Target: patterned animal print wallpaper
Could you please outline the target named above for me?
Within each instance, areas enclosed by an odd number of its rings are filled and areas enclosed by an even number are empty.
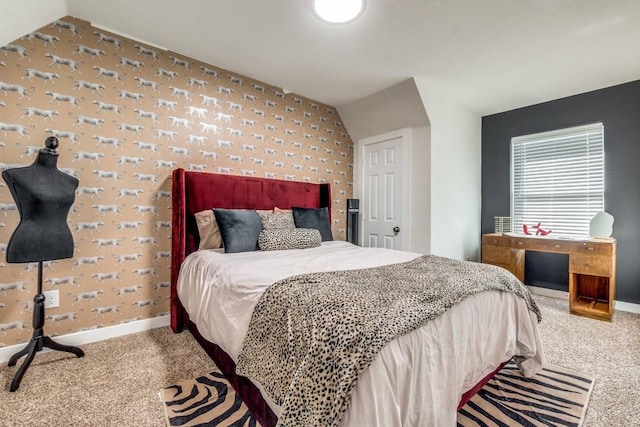
[[[171,171],[176,168],[332,184],[334,238],[345,239],[345,204],[352,193],[353,145],[335,109],[223,69],[93,28],[88,22],[67,16],[0,48],[0,169],[31,165],[47,136],[57,136],[60,141],[58,167],[81,181],[68,219],[75,241],[74,258],[44,263],[44,290],[59,289],[60,307],[46,310],[45,332],[53,336],[115,325],[168,314],[171,220]],[[32,301],[38,281],[36,264],[6,264],[6,245],[19,220],[19,214],[4,180],[0,182],[0,346],[26,342],[31,336]]]

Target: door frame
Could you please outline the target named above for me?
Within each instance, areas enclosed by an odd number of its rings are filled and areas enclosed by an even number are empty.
[[[363,166],[365,147],[369,145],[386,141],[392,139],[400,138],[402,147],[402,157],[401,161],[402,169],[402,181],[400,191],[401,199],[404,203],[402,207],[401,222],[401,231],[406,230],[403,236],[400,250],[409,251],[411,247],[411,193],[410,189],[411,181],[411,150],[412,132],[411,128],[403,128],[401,129],[361,139],[357,141],[356,146],[354,173],[354,188],[356,191],[354,198],[362,199],[362,195],[365,194],[364,187],[365,183]],[[361,211],[360,219],[360,230],[364,230],[364,216]],[[359,238],[359,245],[363,245],[364,233],[360,233]],[[361,200],[360,205],[362,210],[364,204]]]

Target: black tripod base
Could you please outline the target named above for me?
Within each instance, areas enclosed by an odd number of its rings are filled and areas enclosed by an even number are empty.
[[[46,347],[54,350],[72,353],[79,357],[83,357],[84,353],[80,348],[76,347],[59,344],[49,337],[43,335],[36,337],[34,336],[27,345],[27,346],[13,355],[8,362],[8,366],[14,366],[21,357],[25,355],[27,356],[16,373],[10,387],[10,392],[14,392],[18,389],[23,376],[31,363],[36,353]]]

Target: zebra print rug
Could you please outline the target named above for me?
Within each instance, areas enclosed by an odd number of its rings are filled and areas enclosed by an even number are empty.
[[[164,404],[166,421],[168,426],[192,426],[247,427],[260,427],[254,417],[221,372],[215,371],[206,375],[165,388],[160,391],[160,397]]]
[[[498,427],[574,426],[578,427],[582,425],[594,382],[592,377],[550,364],[532,379],[524,378],[513,361],[505,365],[501,371],[491,380],[458,412],[457,427],[487,426]],[[165,388],[160,391],[160,396],[164,404],[167,426],[178,426],[258,427],[260,426],[237,394],[220,372],[215,372]]]
[[[524,378],[513,360],[506,365],[475,395],[458,411],[457,426],[461,427],[482,426],[502,427],[521,426],[531,427],[540,426],[581,426],[585,416],[589,399],[594,385],[594,379],[590,376],[549,364],[533,378]]]

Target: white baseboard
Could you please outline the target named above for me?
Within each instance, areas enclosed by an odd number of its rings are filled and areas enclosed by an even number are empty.
[[[640,314],[640,304],[630,303],[616,300],[614,303],[614,309],[617,310],[634,313],[639,314]]]
[[[162,316],[101,328],[74,333],[55,337],[55,341],[65,345],[78,346],[143,331],[170,325],[170,315],[164,315]],[[8,362],[11,356],[23,348],[28,343],[26,343],[0,348],[0,363]],[[47,349],[42,351],[49,351]]]
[[[532,294],[554,298],[568,300],[568,292],[551,289],[543,288],[534,286],[526,285]],[[640,304],[625,302],[616,300],[614,303],[614,309],[616,310],[640,314]]]
[[[530,291],[530,292],[536,295],[568,300],[569,295],[568,292],[551,289],[533,286],[527,285],[526,286]]]

